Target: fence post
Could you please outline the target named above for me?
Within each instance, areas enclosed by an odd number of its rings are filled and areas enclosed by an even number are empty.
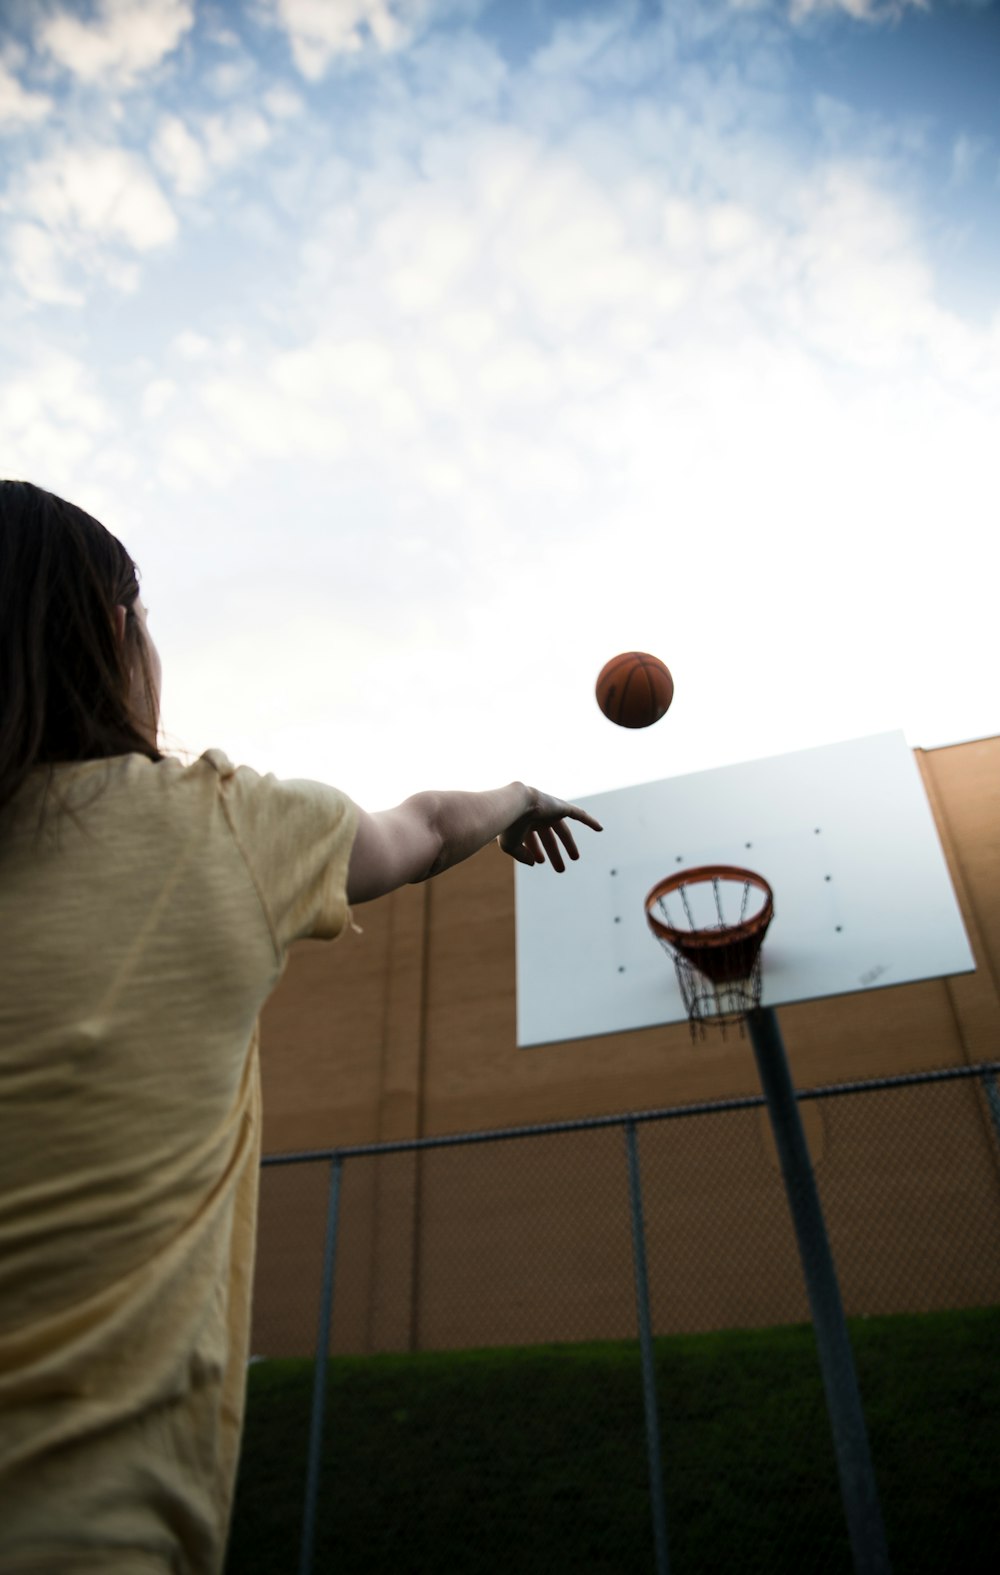
[[[992,1071],[984,1072],[982,1079],[993,1123],[995,1136],[1000,1145],[1000,1091],[998,1091],[996,1073]]]
[[[316,1347],[305,1500],[298,1575],[311,1575],[315,1540],[315,1528],[325,1411],[326,1380],[330,1340],[342,1166],[342,1155],[335,1154],[331,1163],[318,1331]]]
[[[656,1575],[667,1575],[669,1570],[661,1452],[650,1309],[641,1184],[635,1121],[629,1120],[625,1124],[628,1161],[634,1271],[642,1373],[654,1540]]]

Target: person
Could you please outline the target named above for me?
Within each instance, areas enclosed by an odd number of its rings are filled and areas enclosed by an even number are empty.
[[[421,791],[394,809],[368,814],[335,787],[262,775],[213,749],[188,765],[158,749],[161,667],[132,559],[111,532],[81,509],[27,482],[0,481],[0,1573],[207,1575],[222,1569],[242,1425],[260,1140],[257,1018],[297,938],[339,936],[351,907],[452,867],[495,839],[513,859],[562,872],[579,854],[570,823],[601,829],[585,810],[517,782],[487,793]]]

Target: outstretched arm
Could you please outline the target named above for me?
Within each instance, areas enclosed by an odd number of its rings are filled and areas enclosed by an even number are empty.
[[[586,811],[515,781],[505,788],[479,793],[430,791],[417,794],[394,809],[374,814],[361,811],[348,872],[348,902],[357,904],[377,897],[405,884],[423,881],[466,859],[496,837],[505,852],[527,865],[549,861],[556,872],[564,871],[563,850],[572,861],[580,856],[568,822],[575,820],[599,832],[602,828]]]

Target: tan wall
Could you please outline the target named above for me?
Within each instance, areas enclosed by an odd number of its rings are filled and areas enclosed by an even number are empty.
[[[297,947],[262,1020],[266,1152],[341,1146],[633,1111],[759,1093],[750,1046],[735,1035],[694,1044],[685,1025],[527,1050],[515,1046],[514,882],[511,862],[491,847],[457,870],[356,911],[363,933]],[[336,1347],[355,1350],[611,1337],[634,1331],[622,1133],[615,1131],[348,1163],[345,1171],[335,1327]],[[849,1263],[873,1186],[886,1221],[878,1274],[846,1273],[859,1311],[996,1298],[1000,1290],[958,1245],[956,1220],[964,1211],[1000,1207],[995,1143],[986,1102],[969,1084],[895,1098],[881,1126],[861,1114],[859,1101],[832,1102],[809,1116],[817,1173],[827,1206],[843,1221],[838,1257]],[[976,1062],[1000,1055],[1000,737],[917,754],[976,959],[976,974],[782,1009],[780,1020],[798,1087]],[[787,1217],[765,1120],[752,1112],[642,1129],[657,1325],[681,1329],[776,1321],[805,1315]],[[255,1349],[308,1349],[315,1317],[326,1181],[265,1171],[260,1227]],[[903,1218],[920,1223],[921,1251],[900,1244]]]

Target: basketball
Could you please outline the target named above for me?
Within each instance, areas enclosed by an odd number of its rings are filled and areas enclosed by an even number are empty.
[[[670,708],[674,687],[672,677],[666,665],[656,657],[643,652],[627,652],[615,656],[604,665],[597,679],[596,696],[599,707],[606,717],[617,725],[629,728],[643,728],[658,722]]]

